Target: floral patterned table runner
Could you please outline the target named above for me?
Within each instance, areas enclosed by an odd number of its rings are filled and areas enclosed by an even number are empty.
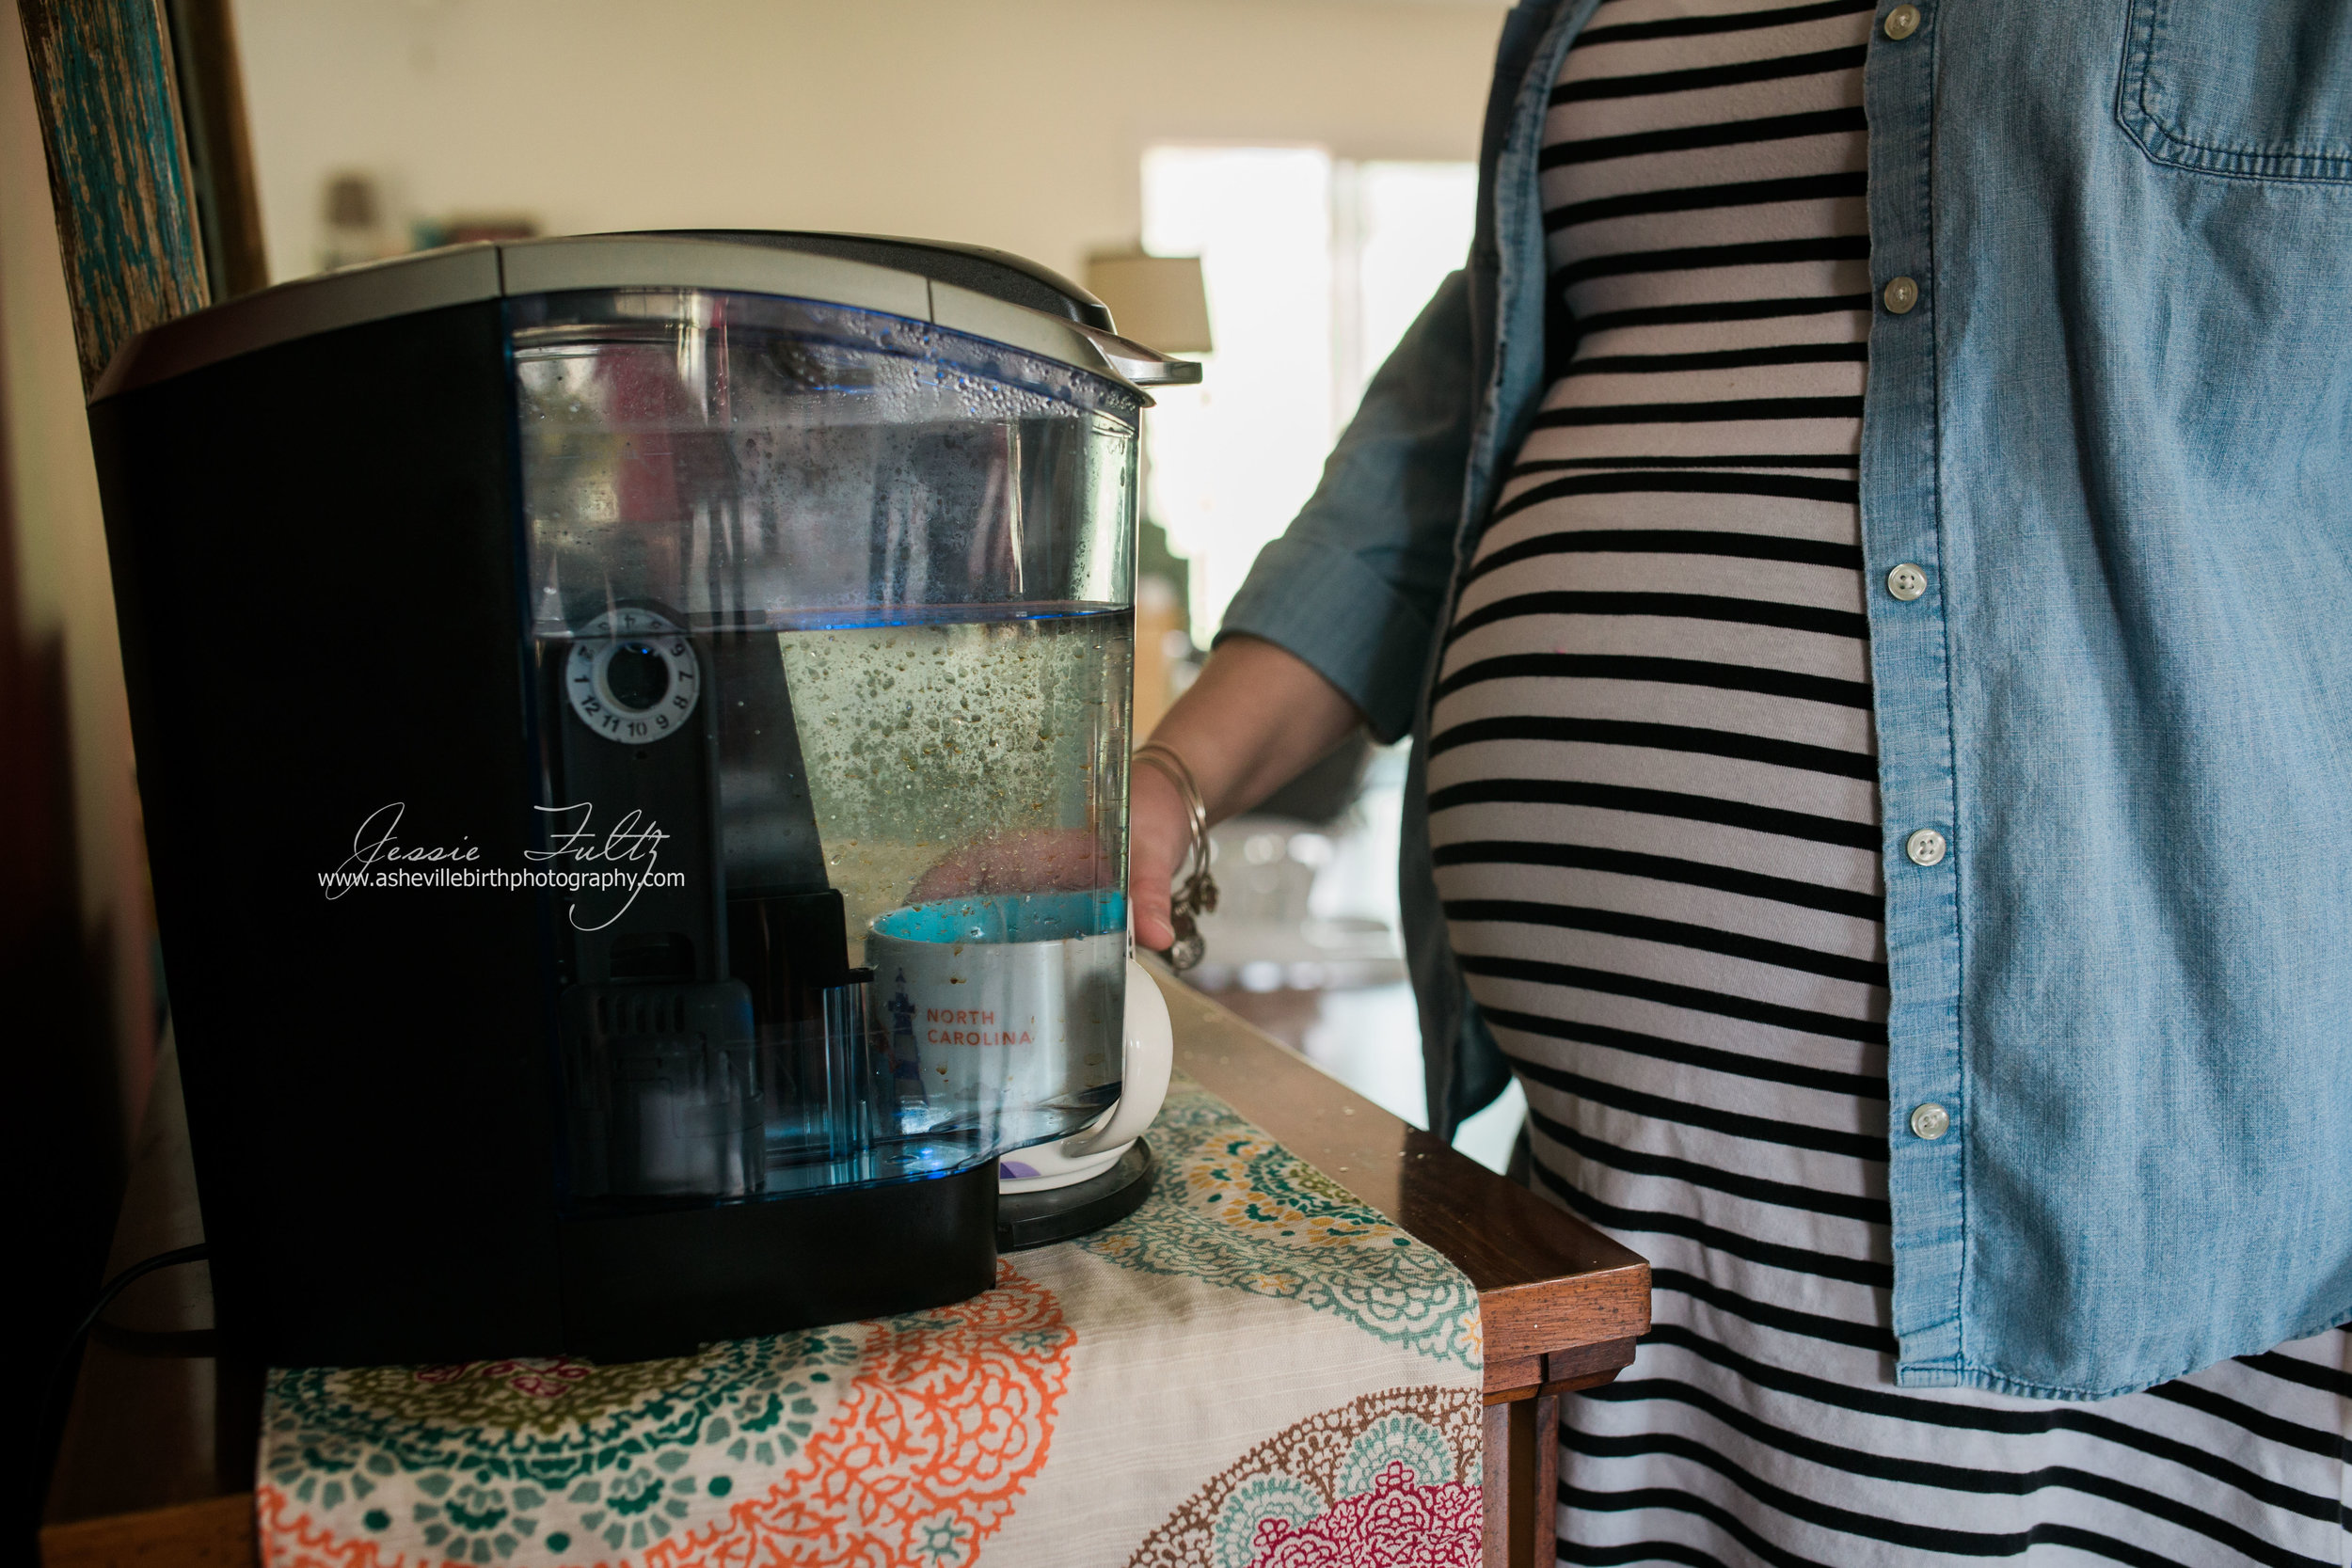
[[[719,1342],[686,1359],[609,1366],[539,1358],[442,1367],[273,1370],[263,1417],[257,1493],[262,1555],[269,1568],[547,1568],[808,1565],[1200,1568],[1470,1567],[1480,1560],[1481,1357],[1476,1293],[1457,1269],[1181,1077],[1150,1137],[1160,1163],[1155,1191],[1130,1219],[1080,1240],[1003,1259],[993,1291],[953,1307],[757,1339]]]

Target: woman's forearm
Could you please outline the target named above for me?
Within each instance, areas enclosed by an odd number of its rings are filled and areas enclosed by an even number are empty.
[[[1222,642],[1210,657],[1197,680],[1165,716],[1150,738],[1168,745],[1185,759],[1200,787],[1213,822],[1245,811],[1322,758],[1363,721],[1355,705],[1310,665],[1276,644],[1249,636],[1234,636]]]

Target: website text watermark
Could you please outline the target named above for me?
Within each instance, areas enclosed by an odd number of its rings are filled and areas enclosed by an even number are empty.
[[[684,872],[656,871],[640,873],[532,870],[516,871],[490,867],[463,867],[443,865],[427,869],[398,868],[369,871],[318,872],[319,882],[330,898],[351,889],[492,889],[501,890],[552,889],[575,893],[644,888],[672,889],[685,886]]]
[[[574,928],[596,931],[620,919],[642,891],[682,888],[685,873],[657,869],[660,846],[671,836],[640,811],[631,810],[598,834],[592,803],[533,808],[546,819],[548,848],[522,851],[531,867],[516,869],[481,865],[482,847],[463,840],[454,845],[405,844],[398,836],[406,803],[394,800],[368,815],[355,833],[350,855],[336,868],[317,874],[324,896],[331,902],[355,890],[552,890],[569,893],[627,892],[620,907],[594,924],[583,924],[577,903],[566,912]]]

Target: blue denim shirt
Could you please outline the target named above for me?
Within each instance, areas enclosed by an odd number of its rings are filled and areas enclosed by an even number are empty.
[[[1861,460],[1892,991],[1888,1124],[1899,1383],[2090,1399],[2132,1390],[2352,1318],[2352,6],[2318,0],[1924,0],[1919,29],[1899,41],[1874,28],[1866,72],[1873,281],[1915,280],[1916,307],[1874,320]],[[1375,381],[1306,510],[1261,559],[1224,624],[1291,648],[1348,693],[1384,738],[1425,731],[1431,673],[1459,572],[1546,384],[1546,256],[1535,172],[1549,87],[1595,0],[1531,0],[1509,14],[1486,124],[1477,241]],[[1441,1132],[1493,1097],[1506,1071],[1454,967],[1434,890],[1417,775],[1402,876],[1434,1120]],[[1908,1131],[1911,1109],[1932,1101],[1951,1113],[1950,1133],[1931,1142]],[[1928,592],[1904,603],[1882,586],[1898,562],[1924,568]],[[1938,864],[1913,864],[1902,843],[1923,827],[1949,841]]]

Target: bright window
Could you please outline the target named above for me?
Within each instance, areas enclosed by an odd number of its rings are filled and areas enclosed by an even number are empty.
[[[1279,534],[1312,490],[1332,440],[1354,411],[1365,385],[1441,280],[1468,253],[1474,208],[1475,170],[1471,164],[1346,162],[1311,148],[1160,146],[1147,150],[1142,166],[1143,244],[1148,252],[1201,257],[1216,348],[1199,389],[1167,388],[1147,422],[1151,517],[1168,531],[1170,546],[1190,561],[1193,638],[1205,645],[1262,546]]]

